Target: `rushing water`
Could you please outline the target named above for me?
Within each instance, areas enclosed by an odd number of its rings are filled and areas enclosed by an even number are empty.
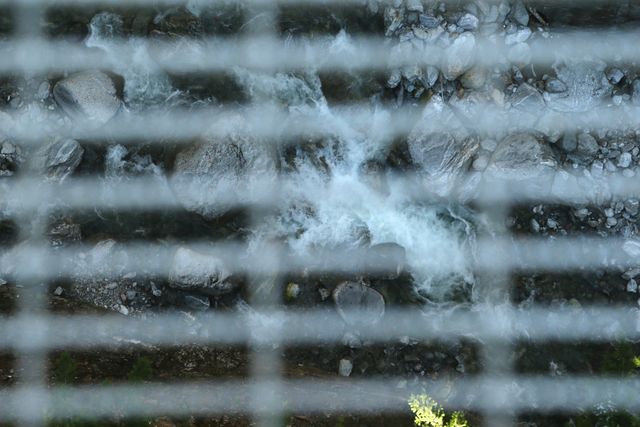
[[[266,218],[262,224],[257,224],[252,235],[255,240],[279,238],[287,242],[292,251],[303,252],[316,248],[350,248],[394,241],[406,249],[408,268],[414,278],[417,289],[434,300],[441,300],[454,284],[474,282],[469,244],[469,223],[450,214],[446,206],[414,202],[400,183],[389,180],[384,190],[372,185],[361,167],[369,160],[384,158],[391,142],[380,138],[377,130],[384,127],[387,117],[372,106],[373,121],[365,128],[356,128],[333,112],[322,92],[321,81],[312,69],[302,74],[264,74],[236,68],[234,74],[237,82],[252,102],[274,102],[287,106],[292,114],[313,112],[334,134],[324,140],[280,150],[281,173],[293,178],[281,190],[287,203],[283,204],[278,215]],[[132,110],[164,102],[176,96],[168,76],[152,71],[144,44],[134,46],[138,56],[132,63],[118,64],[118,70],[125,79],[124,100]],[[122,22],[115,14],[101,13],[92,20],[87,45],[110,51],[113,38],[119,35]],[[348,40],[342,32],[332,41],[334,49],[349,49]],[[116,160],[122,157],[121,149],[114,149],[109,152]]]

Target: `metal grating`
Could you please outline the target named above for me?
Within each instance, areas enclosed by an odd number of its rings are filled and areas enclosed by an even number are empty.
[[[100,270],[79,270],[74,262],[87,248],[52,250],[44,243],[45,220],[49,211],[102,207],[127,208],[163,208],[177,206],[163,181],[139,179],[115,183],[90,178],[66,180],[64,186],[46,184],[27,176],[0,185],[3,197],[0,204],[20,222],[23,244],[0,253],[0,274],[15,277],[24,288],[18,313],[0,320],[0,348],[18,353],[23,376],[20,386],[0,391],[0,420],[42,426],[48,418],[111,416],[115,410],[120,417],[248,412],[261,426],[277,425],[284,412],[322,413],[328,409],[350,413],[405,410],[407,395],[425,390],[451,407],[463,407],[484,413],[490,426],[510,425],[518,411],[575,411],[603,404],[630,411],[640,410],[639,380],[585,377],[549,378],[515,376],[509,360],[510,343],[515,339],[577,341],[640,340],[640,310],[589,306],[579,310],[545,309],[520,310],[498,299],[467,311],[417,312],[387,311],[383,325],[357,331],[363,341],[392,342],[404,336],[420,339],[473,337],[484,344],[485,372],[476,378],[452,383],[432,381],[406,385],[403,378],[338,381],[314,380],[292,381],[280,377],[278,345],[339,343],[343,338],[343,320],[336,313],[326,311],[294,313],[277,309],[278,302],[251,295],[254,312],[200,316],[196,321],[177,314],[159,315],[149,319],[117,316],[57,316],[45,313],[43,283],[61,275],[114,276],[123,266],[101,266]],[[99,348],[141,344],[157,345],[206,344],[247,344],[252,350],[252,382],[186,383],[167,385],[130,385],[47,388],[45,371],[47,351],[64,348]],[[244,40],[208,40],[185,48],[164,61],[156,59],[153,65],[174,72],[214,72],[237,66],[275,71],[314,66],[321,70],[386,69],[390,56],[395,64],[414,64],[416,57],[392,51],[383,40],[368,38],[355,41],[353,51],[335,53],[324,42],[300,44],[276,40],[273,20],[276,6],[287,4],[343,4],[348,2],[318,0],[252,1],[247,23],[253,29]],[[478,241],[476,271],[489,276],[495,292],[506,290],[510,270],[554,271],[637,266],[640,244],[628,239],[559,238],[554,240],[514,239],[506,235]],[[47,41],[39,31],[40,15],[51,5],[181,5],[183,0],[22,0],[0,2],[13,8],[18,26],[15,39],[0,45],[0,72],[37,74],[55,70],[114,67],[114,60],[71,43]],[[113,121],[98,130],[76,124],[71,128],[55,121],[34,123],[27,117],[19,117],[2,131],[25,144],[36,144],[43,135],[94,138],[107,135],[111,141],[162,137],[184,139],[198,135],[213,116],[238,115],[238,111],[210,110],[132,117],[123,122]],[[192,242],[216,251],[234,270],[249,273],[256,285],[270,275],[303,269],[328,272],[394,269],[395,265],[368,264],[368,253],[315,253],[297,258],[285,257],[276,246],[252,252],[251,259],[243,246]],[[535,201],[586,203],[604,197],[627,197],[640,195],[639,180],[622,176],[604,179],[589,178],[567,182],[553,194],[508,181],[481,188],[479,197],[496,223],[503,223],[511,204]],[[627,41],[638,32],[618,31],[594,35],[576,31],[532,46],[532,62],[548,65],[561,56],[596,57],[619,61],[635,61],[640,47]],[[285,134],[272,124],[288,120],[291,114],[270,104],[241,110],[247,133],[276,137],[328,132],[320,117],[297,114]],[[561,131],[585,126],[627,129],[638,125],[638,108],[595,109],[586,114],[550,112],[545,126]],[[167,275],[168,260],[175,248],[138,244],[125,247],[129,262],[147,275]],[[532,128],[523,120],[527,113],[493,111],[487,105],[477,105],[472,130]],[[249,204],[257,208],[280,204],[282,182],[274,180],[256,186]],[[409,133],[416,119],[414,112],[390,111],[393,125],[376,130],[388,137]],[[507,54],[478,42],[479,65],[492,66]],[[341,112],[347,122],[368,123],[372,118],[363,107],[352,106]],[[444,59],[442,50],[424,50],[425,63],[439,65]],[[117,61],[126,61],[132,54],[125,42],[114,46]],[[395,177],[398,185],[411,190],[411,179]],[[447,125],[434,120],[430,125],[434,131],[446,129]],[[155,42],[149,49],[168,50],[171,46]],[[567,180],[561,172],[549,179]],[[225,203],[240,203],[230,194]],[[196,186],[193,190],[197,195],[205,190]],[[219,128],[222,137],[231,129]],[[314,197],[327,197],[320,190]]]

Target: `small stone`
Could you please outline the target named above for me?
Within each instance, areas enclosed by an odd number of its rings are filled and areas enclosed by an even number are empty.
[[[548,218],[547,221],[547,227],[551,229],[556,229],[558,226],[558,222],[551,218]]]
[[[113,282],[111,283],[110,283],[106,285],[106,289],[111,290],[113,290],[117,288],[118,284],[114,282]]]
[[[126,315],[128,315],[129,314],[129,310],[126,306],[122,305],[120,305],[118,306],[118,310],[121,314]]]
[[[424,27],[428,29],[437,28],[440,24],[440,22],[436,17],[422,14],[419,18],[420,24]]]
[[[630,279],[627,284],[626,288],[627,292],[635,293],[638,292],[638,286],[637,282],[633,279]]]
[[[210,301],[208,297],[201,295],[188,294],[183,297],[183,302],[186,307],[192,310],[197,311],[204,311],[210,309]]]
[[[511,17],[519,24],[526,27],[529,22],[529,15],[527,10],[525,6],[522,1],[518,0],[513,6],[511,13]]]
[[[550,93],[560,93],[565,92],[567,91],[567,87],[565,83],[557,79],[553,78],[548,80],[545,83],[545,90]]]
[[[626,279],[627,280],[633,279],[637,276],[640,275],[640,268],[635,268],[627,270],[624,274],[623,272],[622,278]]]
[[[577,139],[575,134],[571,133],[565,133],[563,137],[560,141],[559,145],[562,150],[566,152],[571,152],[575,150],[576,150],[578,144]]]
[[[319,293],[322,301],[325,301],[331,294],[327,288],[322,287],[318,289],[318,291]]]
[[[610,83],[614,85],[616,85],[621,82],[624,77],[624,73],[619,69],[614,67],[615,68],[611,68],[606,71],[606,76]]]
[[[439,70],[435,67],[430,65],[428,66],[427,66],[424,73],[423,74],[423,84],[425,88],[429,88],[433,87],[436,83],[438,79],[439,75]]]
[[[390,88],[394,88],[398,86],[400,84],[402,75],[401,76],[401,71],[398,69],[394,69],[389,77],[387,81],[387,86]]]
[[[300,287],[298,284],[294,283],[289,283],[286,288],[285,295],[286,300],[288,301],[292,301],[298,298],[298,297],[300,293]]]
[[[383,296],[376,290],[360,282],[352,282],[349,281],[339,284],[333,292],[333,298],[335,302],[337,311],[346,323],[353,326],[362,325],[371,325],[377,323],[383,317],[385,310],[385,304]]]
[[[457,20],[457,25],[463,29],[468,31],[472,31],[477,29],[479,24],[479,19],[475,16],[469,13],[466,13]]]
[[[0,154],[9,155],[14,154],[16,151],[16,149],[14,145],[8,142],[4,142],[0,150]]]
[[[606,208],[604,211],[605,216],[608,218],[612,217],[614,216],[614,212],[613,209],[609,208]]]
[[[587,133],[580,133],[577,138],[577,148],[578,152],[586,156],[591,157],[595,156],[598,152],[599,148],[597,141],[594,137]]]
[[[535,233],[539,233],[540,229],[540,226],[538,222],[535,218],[532,218],[530,222],[531,227],[531,231]]]
[[[159,297],[162,296],[162,290],[158,288],[156,284],[153,282],[151,282],[151,287],[152,293],[155,297]]]
[[[48,98],[50,94],[50,85],[48,81],[43,81],[39,86],[36,93],[36,98],[40,100],[44,100]]]
[[[529,39],[532,33],[530,29],[525,27],[525,28],[519,30],[512,34],[508,34],[505,38],[505,45],[512,45],[520,43],[523,43]]]
[[[62,295],[64,291],[62,287],[58,286],[54,291],[54,295],[58,296]]]
[[[353,368],[353,365],[351,361],[347,359],[341,359],[339,362],[339,367],[338,372],[340,376],[346,377],[350,376],[351,373]]]
[[[487,156],[480,156],[476,159],[475,159],[472,165],[473,169],[479,171],[484,171],[488,165],[489,160],[488,160]]]
[[[137,294],[137,292],[133,290],[127,290],[126,293],[127,300],[132,300],[136,298]]]
[[[125,279],[129,280],[135,278],[137,274],[135,273],[137,272],[132,272],[125,274],[123,277],[123,279]]]
[[[628,168],[631,164],[633,159],[631,153],[625,152],[618,157],[618,161],[617,163],[619,167],[624,168]]]
[[[589,210],[586,208],[581,208],[574,211],[574,214],[578,219],[583,220],[589,215]]]
[[[638,214],[640,205],[640,201],[636,199],[629,199],[624,201],[624,210],[632,216],[634,216]]]
[[[609,217],[611,218],[607,218],[606,222],[607,226],[612,227],[616,225],[618,221],[617,220],[615,217]]]

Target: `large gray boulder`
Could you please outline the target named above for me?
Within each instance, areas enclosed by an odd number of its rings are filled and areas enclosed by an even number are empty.
[[[431,192],[444,196],[450,193],[459,183],[459,179],[468,169],[471,162],[479,147],[478,140],[470,135],[452,109],[438,97],[434,97],[424,110],[421,121],[412,131],[407,140],[408,152],[413,163],[423,177]],[[430,126],[436,122],[449,130],[445,131],[435,130]]]
[[[118,97],[114,81],[106,74],[97,70],[88,70],[70,76],[58,82],[53,89],[53,94],[56,101],[67,115],[86,126],[93,128],[102,126],[115,116],[121,107],[121,101]]]
[[[204,137],[202,142],[179,152],[174,163],[174,172],[170,180],[172,188],[179,202],[188,210],[199,214],[209,219],[217,218],[234,208],[249,204],[265,197],[265,192],[274,189],[270,186],[276,178],[276,162],[272,148],[266,141],[245,134],[237,133],[248,129],[239,117],[225,123],[231,130],[229,134],[222,136],[217,134]]]
[[[553,110],[567,112],[585,112],[597,106],[608,99],[612,92],[612,86],[606,76],[605,72],[606,64],[600,61],[583,61],[579,62],[565,63],[553,65],[558,79],[566,86],[567,90],[559,93],[549,93],[545,94],[547,101],[547,106]]]
[[[474,35],[469,32],[461,33],[446,50],[445,65],[443,71],[444,76],[449,80],[454,80],[470,69],[473,64],[475,57],[475,49],[476,43]]]
[[[226,268],[222,260],[212,255],[200,253],[184,247],[180,247],[176,251],[173,258],[169,275],[169,285],[174,288],[182,290],[197,290],[201,292],[216,296],[226,294],[235,289],[235,285],[227,280],[231,274]]]
[[[485,172],[485,177],[501,180],[519,181],[534,180],[545,177],[551,177],[557,168],[557,163],[550,148],[537,139],[534,135],[527,133],[516,133],[507,136],[499,143],[490,160]]]

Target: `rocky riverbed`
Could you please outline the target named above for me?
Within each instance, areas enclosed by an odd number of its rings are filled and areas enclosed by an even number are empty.
[[[32,176],[54,185],[95,178],[106,187],[148,178],[175,202],[170,209],[121,209],[109,205],[67,210],[63,204],[45,211],[45,238],[53,252],[81,248],[72,260],[73,273],[55,276],[47,286],[54,306],[62,304],[66,312],[87,306],[128,316],[151,317],[164,310],[196,317],[206,312],[251,310],[262,299],[289,310],[334,309],[350,326],[349,307],[365,308],[372,324],[385,321],[385,310],[401,308],[472,310],[479,305],[511,302],[519,306],[578,307],[599,304],[638,309],[640,268],[586,269],[564,274],[514,273],[508,291],[496,300],[476,266],[477,240],[501,235],[554,239],[579,236],[614,237],[637,245],[640,199],[615,196],[606,179],[620,178],[632,182],[640,172],[640,127],[593,125],[584,118],[601,110],[640,107],[640,76],[636,62],[604,53],[559,55],[543,64],[536,60],[539,43],[565,40],[573,29],[603,36],[602,29],[632,30],[640,17],[640,7],[626,0],[614,5],[560,6],[553,2],[501,2],[367,1],[350,7],[280,7],[273,30],[283,39],[305,39],[325,44],[333,52],[354,52],[359,36],[379,36],[391,50],[389,65],[378,70],[312,68],[274,72],[238,67],[215,73],[178,73],[156,67],[184,49],[196,48],[211,37],[237,38],[251,33],[251,11],[234,4],[213,8],[195,0],[175,8],[51,8],[42,20],[42,30],[53,39],[69,39],[110,59],[111,69],[0,76],[0,189],[7,192],[21,177]],[[403,376],[409,382],[427,378],[463,378],[484,370],[475,339],[423,343],[406,336],[387,346],[363,342],[347,328],[341,346],[282,348],[286,369],[296,376]],[[140,357],[150,358],[155,379],[247,376],[247,349],[189,348],[175,350],[135,351],[101,360],[91,353],[72,355],[84,371],[69,382],[116,380]],[[19,124],[48,122],[71,127],[79,122],[95,131],[142,113],[201,112],[211,108],[232,108],[238,115],[212,118],[198,136],[184,141],[168,135],[161,140],[69,137],[44,139],[29,145],[3,131]],[[518,372],[557,375],[572,373],[638,374],[627,360],[640,353],[638,343],[586,344],[534,344],[516,343],[512,356]],[[267,244],[289,257],[338,252],[354,257],[363,252],[376,263],[393,266],[385,272],[314,272],[322,261],[258,280],[221,255],[189,246],[192,241],[241,245],[254,257]],[[480,190],[504,180],[554,196],[548,203],[520,202],[508,208],[504,219],[488,215]],[[277,137],[245,133],[244,108],[273,103],[290,115],[285,123],[275,123]],[[168,274],[145,271],[129,258],[130,245],[142,243],[173,251],[161,261]],[[0,202],[0,244],[6,248],[18,245],[29,235],[7,203]],[[0,309],[9,313],[22,289],[14,268],[0,274]],[[587,412],[571,417],[523,416],[523,425],[567,425],[606,419],[606,411],[597,416]],[[310,114],[323,124],[325,134],[289,135],[284,130]],[[427,48],[441,49],[443,57],[434,65],[394,65],[394,58],[420,57]],[[387,135],[396,112],[417,118],[402,135]],[[277,203],[255,206],[262,185],[278,181]],[[486,108],[511,119],[479,129],[477,112]],[[0,383],[20,382],[10,357],[0,358]],[[342,115],[340,107],[353,102],[371,119],[364,125]],[[477,57],[487,42],[503,55],[492,65],[481,64]],[[576,182],[593,193],[585,199],[562,198]],[[14,23],[0,14],[0,45],[8,41]],[[140,38],[172,43],[174,51],[157,52]],[[369,419],[373,426],[407,422],[406,416]],[[337,422],[301,416],[291,424],[333,425]],[[125,59],[117,54],[123,43],[134,56]],[[175,357],[190,369],[172,367],[168,360]],[[243,425],[248,420],[232,418],[228,425]],[[347,421],[360,426],[367,420],[348,417]],[[564,114],[564,124],[553,120],[551,114]],[[470,414],[473,426],[482,424],[481,417]],[[433,131],[433,122],[447,128]]]

